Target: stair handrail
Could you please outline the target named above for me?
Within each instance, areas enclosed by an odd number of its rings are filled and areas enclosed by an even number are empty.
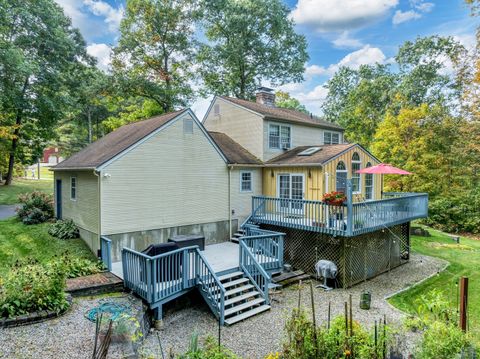
[[[241,225],[240,228],[244,228],[249,222],[252,218],[254,218],[258,210],[265,204],[265,199],[267,199],[263,196],[252,196],[252,211],[250,215],[247,218]],[[255,199],[260,199],[262,200],[259,205],[255,208],[254,205]]]
[[[256,259],[254,255],[244,241],[240,237],[239,244],[240,268],[246,275],[257,289],[261,293],[267,304],[269,304],[269,287],[271,280],[270,276],[263,267]],[[259,283],[259,280],[255,278],[257,276],[253,273],[246,267],[252,264],[262,280],[263,283]],[[249,258],[251,260],[247,262]]]
[[[225,288],[204,256],[201,252],[199,248],[196,248],[197,258],[200,260],[196,262],[196,266],[195,271],[197,279],[197,285],[200,285],[203,290],[209,294],[205,298],[212,310],[217,312],[221,325],[225,324],[224,323],[225,301],[226,288]],[[199,262],[202,262],[202,263],[207,271],[208,280],[204,280],[201,276],[205,273],[200,273],[201,271]],[[213,287],[220,289],[220,299],[217,303],[217,294],[212,291],[212,282],[214,285]]]

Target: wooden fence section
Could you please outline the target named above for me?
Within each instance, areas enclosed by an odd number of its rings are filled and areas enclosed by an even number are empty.
[[[348,237],[375,231],[379,229],[411,221],[415,219],[427,217],[428,213],[428,193],[395,193],[391,195],[387,193],[385,199],[372,201],[355,202],[351,201],[339,206],[331,205],[321,201],[299,200],[257,196],[252,197],[252,213],[250,221],[256,223],[274,225],[328,234]],[[352,198],[351,194],[346,198]]]

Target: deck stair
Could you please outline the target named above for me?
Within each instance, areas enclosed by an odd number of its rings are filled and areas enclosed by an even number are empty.
[[[245,236],[245,231],[242,229],[238,229],[238,230],[235,234],[234,232],[232,239],[231,237],[231,242],[238,244],[241,237]]]
[[[235,271],[235,272],[220,276],[219,279],[226,290],[225,295],[224,308],[225,306],[225,324],[231,325],[266,311],[271,308],[261,294],[256,288],[249,278],[248,279],[242,271]]]

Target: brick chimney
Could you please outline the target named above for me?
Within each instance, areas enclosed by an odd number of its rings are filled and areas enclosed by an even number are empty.
[[[256,95],[256,101],[257,103],[265,105],[269,107],[275,107],[275,94],[271,88],[263,87],[258,87]]]

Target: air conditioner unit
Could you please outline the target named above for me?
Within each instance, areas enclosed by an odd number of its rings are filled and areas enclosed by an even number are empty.
[[[282,147],[283,150],[289,150],[290,149],[290,145],[288,144],[283,144]]]

